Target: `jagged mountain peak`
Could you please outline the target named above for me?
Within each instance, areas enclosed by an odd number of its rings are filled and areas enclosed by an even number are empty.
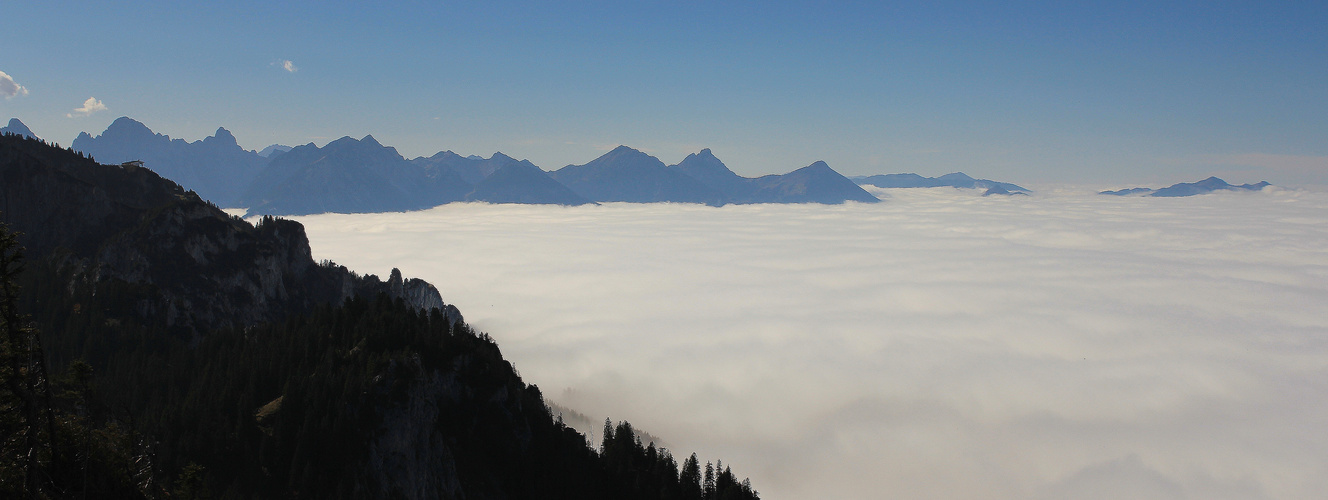
[[[216,142],[224,146],[234,146],[238,147],[238,142],[232,133],[223,127],[219,127],[216,131],[213,136],[202,139],[204,143],[211,143]]]
[[[349,136],[343,136],[339,138],[329,142],[324,145],[323,148],[331,147],[335,145],[339,146],[346,144],[356,144],[360,142],[360,141]],[[311,142],[310,145],[315,144]]]
[[[463,158],[458,154],[450,150],[443,150],[445,151],[440,151],[431,156],[427,157],[420,156],[414,160],[425,160],[438,161],[447,159],[452,158]]]
[[[968,175],[962,172],[955,172],[953,173],[947,174],[937,177],[938,180],[945,181],[971,181],[976,180]]]
[[[142,122],[127,116],[123,116],[116,118],[107,128],[114,127],[141,126],[144,126]]]
[[[722,165],[722,161],[717,158],[709,148],[704,148],[697,152],[687,155],[679,165],[684,164],[682,163],[701,161],[707,164],[715,164],[717,163]]]
[[[214,135],[192,142],[167,136],[153,131],[140,121],[127,117],[121,117],[114,120],[99,137],[83,132],[76,137],[71,147],[108,163],[121,163],[127,161],[142,161],[146,167],[196,192],[210,201],[223,205],[231,204],[247,183],[255,177],[266,160],[255,152],[241,148],[234,135],[223,127],[218,127]]]
[[[586,166],[598,165],[619,166],[639,166],[648,164],[653,167],[664,167],[663,162],[653,156],[639,150],[624,145],[620,145],[610,151],[586,164]]]
[[[825,162],[820,160],[817,160],[811,164],[794,171],[795,172],[823,172],[825,171],[834,172],[832,168]],[[836,171],[835,175],[839,175]]]
[[[113,121],[107,128],[103,135],[114,133],[121,134],[137,134],[156,135],[151,129],[141,122],[126,116],[122,116]]]
[[[395,152],[395,148],[384,146],[371,135],[367,135],[358,140],[349,136],[345,136],[330,142],[323,146],[322,150],[350,150],[367,151],[390,150]]]
[[[690,154],[674,167],[682,170],[689,175],[698,176],[712,176],[719,175],[725,177],[738,177],[723,162],[712,153],[710,149],[707,148],[695,153]],[[709,179],[699,179],[708,183]]]
[[[17,118],[11,118],[6,127],[0,128],[0,133],[8,133],[28,137],[37,137],[24,123]]]
[[[276,155],[287,152],[293,149],[292,147],[279,144],[273,144],[264,148],[258,152],[258,155],[266,158],[270,158]]]

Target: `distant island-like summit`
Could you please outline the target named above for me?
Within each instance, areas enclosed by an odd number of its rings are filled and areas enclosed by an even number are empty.
[[[926,177],[913,173],[891,174],[853,177],[854,181],[861,185],[870,185],[882,188],[915,188],[948,187],[972,189],[984,189],[984,196],[997,195],[1026,195],[1030,191],[1015,184],[982,179],[976,179],[961,172],[956,172],[936,177]]]
[[[1232,185],[1217,177],[1213,176],[1197,182],[1187,183],[1177,183],[1165,188],[1156,189],[1141,187],[1102,191],[1098,194],[1106,195],[1129,196],[1176,197],[1180,197],[1211,193],[1217,191],[1258,191],[1270,185],[1266,180],[1255,184]]]

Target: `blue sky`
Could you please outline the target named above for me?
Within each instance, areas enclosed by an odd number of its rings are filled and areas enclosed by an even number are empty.
[[[643,149],[671,164],[705,146],[744,176],[786,171],[823,159],[845,174],[914,172],[933,176],[954,171],[1015,182],[1146,183],[1182,181],[1217,173],[1232,182],[1328,183],[1328,5],[1321,2],[1110,2],[1101,4],[1053,2],[931,2],[924,6],[875,2],[438,2],[392,4],[217,2],[198,6],[175,2],[92,5],[57,2],[6,2],[0,69],[27,91],[0,99],[0,117],[18,117],[44,137],[66,144],[81,130],[97,134],[116,117],[129,115],[170,136],[196,141],[224,125],[249,149],[274,143],[297,144],[370,134],[410,157],[446,150],[486,156],[499,150],[549,169],[587,161],[619,143]],[[92,96],[106,108],[83,116],[74,112]]]

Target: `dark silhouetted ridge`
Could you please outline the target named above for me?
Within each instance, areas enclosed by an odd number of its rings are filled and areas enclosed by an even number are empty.
[[[758,494],[725,467],[701,480],[695,454],[680,465],[668,451],[637,441],[630,424],[607,425],[599,450],[551,415],[539,389],[523,381],[492,339],[465,324],[456,308],[444,304],[433,286],[393,270],[386,281],[313,259],[301,224],[265,216],[256,226],[234,217],[145,167],[98,164],[83,154],[7,133],[0,140],[0,319],[7,332],[0,340],[0,427],[0,498],[328,498],[333,499],[470,498],[629,499],[698,498],[703,486],[710,498],[753,500]],[[300,151],[307,158],[358,154],[387,157],[369,138]]]

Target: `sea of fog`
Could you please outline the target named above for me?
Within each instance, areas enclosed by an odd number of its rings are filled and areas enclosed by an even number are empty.
[[[434,283],[471,323],[494,337],[528,383],[538,384],[551,401],[598,419],[625,419],[659,437],[679,456],[697,451],[702,461],[720,459],[769,499],[852,498],[958,499],[1096,498],[1173,499],[1322,498],[1328,483],[1328,193],[1280,189],[1179,198],[1112,197],[1072,188],[1044,189],[1032,196],[982,197],[972,190],[937,188],[875,191],[888,199],[881,204],[724,206],[615,203],[582,207],[452,204],[416,213],[303,216],[316,259],[331,259],[360,272],[385,276],[392,267]]]

